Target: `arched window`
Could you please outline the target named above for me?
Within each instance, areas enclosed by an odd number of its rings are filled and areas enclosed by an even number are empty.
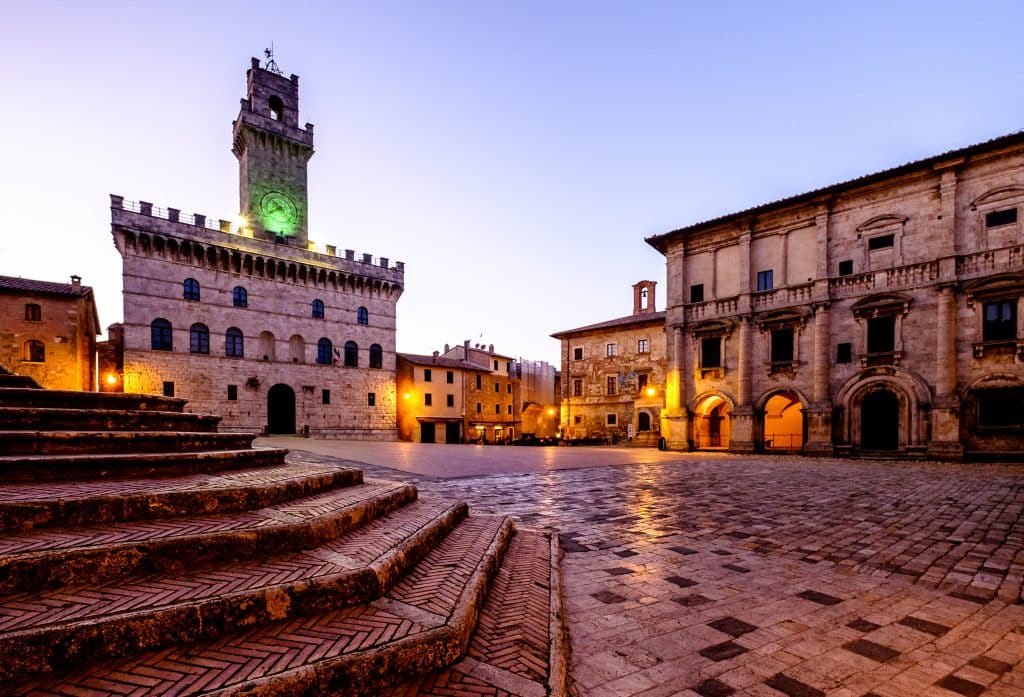
[[[172,351],[172,328],[170,323],[167,319],[157,318],[151,324],[151,348],[155,350]]]
[[[226,333],[226,355],[234,357],[244,357],[244,339],[242,331],[235,327],[230,327]]]
[[[331,341],[326,338],[321,338],[317,344],[317,363],[319,364],[328,365],[333,363],[333,346]]]
[[[41,341],[35,340],[29,340],[24,342],[23,347],[24,354],[22,360],[29,362],[35,362],[40,363],[45,362],[45,346]]]
[[[283,103],[280,97],[276,95],[274,95],[269,98],[268,103],[271,119],[277,121],[281,120],[283,109]]]
[[[368,325],[368,311],[366,307],[359,307],[357,311],[357,323],[361,325]]]
[[[294,335],[290,338],[289,343],[290,357],[293,363],[305,363],[305,343],[303,337],[299,335]]]
[[[29,303],[25,305],[25,320],[28,321],[37,322],[41,321],[41,306],[33,303]]]
[[[238,286],[233,289],[233,305],[236,307],[240,307],[244,308],[247,307],[247,292],[245,288],[240,286]]]
[[[324,319],[324,305],[322,301],[318,299],[312,300],[312,317],[317,318]]]
[[[206,325],[199,323],[194,323],[190,329],[190,353],[196,353],[209,354],[209,331]]]
[[[347,367],[358,367],[358,345],[353,341],[346,341],[344,348],[344,365]]]
[[[200,301],[200,287],[198,281],[192,278],[187,278],[183,283],[183,297],[185,300]]]
[[[651,431],[651,417],[649,413],[645,411],[640,411],[638,415],[638,431]]]
[[[263,360],[276,360],[276,343],[274,333],[267,331],[263,331],[259,336],[259,353],[263,358]]]
[[[369,351],[369,368],[382,368],[382,347],[378,344],[371,344]]]

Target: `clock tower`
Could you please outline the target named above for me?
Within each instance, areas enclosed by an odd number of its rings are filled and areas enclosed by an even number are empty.
[[[233,151],[240,164],[240,210],[247,218],[255,236],[266,239],[285,239],[303,248],[308,240],[307,164],[313,153],[313,125],[308,123],[300,128],[298,124],[298,75],[287,78],[275,71],[276,65],[271,61],[266,68],[261,68],[259,59],[253,57],[251,67],[247,72],[247,97],[242,99],[238,117],[233,123]]]

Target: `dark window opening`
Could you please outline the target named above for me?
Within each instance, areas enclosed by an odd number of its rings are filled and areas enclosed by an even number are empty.
[[[238,389],[237,385],[227,385],[227,401],[237,401]]]
[[[1016,300],[1001,300],[997,301],[984,303],[983,308],[983,342],[997,341],[1015,340],[1017,331]]]
[[[578,379],[573,381],[573,396],[578,397],[582,396],[583,392],[583,381]]]
[[[477,374],[476,377],[476,389],[481,389],[482,381],[481,375]]]
[[[355,342],[350,340],[345,343],[344,348],[344,366],[349,367],[358,367],[358,346]]]
[[[840,364],[848,364],[852,362],[852,343],[841,343],[837,345],[837,355],[836,362]]]
[[[1017,208],[1003,209],[1005,210],[994,211],[986,214],[985,219],[987,228],[1010,224],[1017,222]]]
[[[446,372],[446,380],[447,384],[453,384],[454,382],[454,372],[450,370]]]
[[[329,389],[322,389],[322,404],[327,405],[331,404],[331,393]]]
[[[690,303],[704,302],[704,284],[695,284],[690,287]]]
[[[425,406],[431,406],[432,404],[432,393],[425,393],[424,396],[424,402]]]
[[[784,328],[771,331],[771,357],[770,359],[772,363],[790,362],[794,360],[794,330],[791,328]]]
[[[277,121],[281,120],[283,111],[283,103],[280,97],[273,95],[268,99],[268,105],[271,119]]]
[[[168,397],[174,397],[175,391],[175,386],[173,381],[164,381],[162,386],[163,396]]]
[[[367,395],[367,406],[375,406],[376,396],[374,392],[368,392]]]
[[[432,382],[432,370],[426,367],[423,372],[423,378],[424,382]]]
[[[885,317],[869,318],[867,322],[867,329],[868,333],[867,344],[867,350],[869,354],[888,353],[895,351],[895,316],[887,316]]]
[[[978,418],[978,426],[988,428],[1017,428],[1024,427],[1024,388],[1004,388],[998,389],[984,390],[977,392]]]
[[[200,300],[200,285],[194,278],[187,278],[183,283],[183,297],[185,300],[198,301]]]
[[[651,415],[647,412],[641,411],[638,415],[638,422],[637,431],[651,431]]]
[[[207,326],[198,322],[190,327],[190,353],[209,354],[209,330]]]
[[[721,339],[718,337],[706,338],[701,340],[701,368],[721,368]]]
[[[575,347],[573,351],[573,360],[583,360],[583,347]]]
[[[508,394],[511,394],[512,392],[512,386],[510,382],[506,387],[507,388],[506,390]]]
[[[454,401],[454,395],[452,394],[447,394],[446,397],[446,406],[449,407],[453,407],[455,406]]]
[[[25,305],[25,320],[28,321],[37,322],[41,321],[41,305],[30,303]]]
[[[322,319],[324,318],[324,304],[320,299],[315,299],[311,304],[312,317]]]
[[[478,413],[482,413],[482,403],[476,403],[476,412]]]
[[[511,415],[513,412],[513,408],[511,404],[510,404],[508,405],[507,406],[507,413]]]
[[[611,395],[616,394],[617,388],[617,376],[607,376],[606,381],[606,394]]]
[[[842,276],[853,275],[853,260],[844,260],[839,262],[838,269],[838,275]]]
[[[607,425],[611,426],[617,424],[617,415],[613,413],[606,415],[606,421]]]
[[[649,375],[646,373],[639,373],[637,376],[637,384],[638,390],[643,390],[647,387],[649,380]]]
[[[382,358],[383,354],[382,347],[378,344],[371,344],[369,352],[369,367],[372,368],[378,369],[382,368]]]
[[[574,418],[574,424],[579,426],[582,422],[582,417],[579,415],[575,415]]]
[[[759,271],[757,275],[757,291],[765,291],[773,289],[773,270],[766,270],[764,271]]]
[[[357,311],[357,323],[361,325],[368,325],[368,312],[367,308],[363,307],[359,307]]]
[[[40,363],[45,362],[45,346],[42,341],[34,340],[29,340],[24,343],[23,348],[23,361],[32,362]]]
[[[155,350],[172,351],[172,330],[170,322],[164,319],[155,319],[151,324],[151,348]]]
[[[243,308],[247,307],[247,292],[245,288],[238,286],[233,289],[233,305],[236,307],[241,307]]]
[[[501,412],[501,405],[499,404],[495,404],[495,412],[496,414],[500,414]]]
[[[240,329],[233,327],[227,330],[226,335],[226,355],[233,357],[244,357],[244,338]]]
[[[494,384],[494,391],[496,392],[500,392],[500,383],[496,382]]]
[[[325,338],[318,339],[317,348],[317,363],[323,365],[329,365],[333,363],[333,344],[329,339]]]
[[[890,248],[894,246],[894,237],[893,233],[888,235],[882,235],[870,238],[868,241],[868,250],[871,251],[886,248]]]

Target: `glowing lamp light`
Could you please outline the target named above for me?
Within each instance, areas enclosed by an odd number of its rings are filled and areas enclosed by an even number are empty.
[[[114,385],[117,383],[117,379],[116,375],[107,373],[106,378],[106,383],[109,385]]]
[[[403,394],[403,399],[404,399],[408,400],[410,397],[409,393],[407,392]]]
[[[250,224],[248,217],[244,215],[240,215],[235,221],[235,232],[238,234],[244,234],[246,230]]]
[[[654,396],[656,391],[654,387],[648,387],[646,390],[646,394],[649,396]]]
[[[554,415],[556,412],[557,411],[553,408],[549,408],[548,410],[548,414],[550,415]]]

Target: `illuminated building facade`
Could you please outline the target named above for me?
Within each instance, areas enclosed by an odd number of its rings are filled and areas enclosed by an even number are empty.
[[[80,277],[72,275],[70,283],[59,283],[12,277],[0,276],[0,364],[12,372],[32,378],[41,386],[49,389],[90,391],[95,389],[96,336],[101,332],[92,287],[82,285]]]
[[[551,336],[561,341],[561,428],[564,438],[571,441],[584,440],[619,441],[627,438],[637,445],[658,445],[665,384],[665,312],[656,311],[655,296],[656,282],[645,280],[633,285],[633,313],[627,316],[556,333]]]
[[[879,453],[908,457],[973,458],[1024,456],[1024,135],[1017,133],[652,237],[647,241],[666,256],[668,287],[668,380],[663,427],[671,448],[706,448],[715,428],[718,446],[741,452],[782,449],[818,454]]]
[[[404,289],[404,264],[309,241],[306,165],[313,153],[313,125],[298,125],[298,80],[264,68],[255,58],[247,75],[247,92],[233,126],[233,151],[240,164],[240,220],[222,220],[111,196],[112,234],[123,259],[124,325],[112,334],[123,338],[123,390],[169,394],[188,399],[191,410],[221,415],[221,428],[240,431],[303,432],[330,437],[394,439],[396,435],[395,370],[396,304]]]

